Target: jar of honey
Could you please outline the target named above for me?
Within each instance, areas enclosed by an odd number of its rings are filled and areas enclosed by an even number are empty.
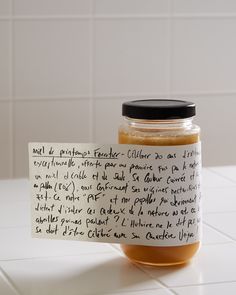
[[[129,144],[155,146],[174,146],[179,147],[193,144],[199,144],[200,140],[200,129],[197,125],[193,124],[193,118],[195,115],[195,104],[191,102],[181,100],[163,99],[149,99],[145,100],[139,100],[122,103],[122,114],[125,120],[119,129],[119,144]],[[172,244],[166,245],[158,245],[158,240],[154,246],[136,245],[122,244],[121,247],[126,256],[132,261],[144,264],[155,265],[174,265],[186,263],[191,259],[198,250],[200,246],[200,238],[192,243],[188,243],[176,246]],[[198,215],[200,215],[198,207]],[[201,228],[200,220],[199,224]]]

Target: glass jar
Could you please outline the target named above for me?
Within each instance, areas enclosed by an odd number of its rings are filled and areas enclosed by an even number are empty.
[[[200,129],[197,125],[193,124],[193,118],[195,115],[195,103],[178,100],[162,99],[150,99],[146,100],[140,100],[127,102],[122,105],[122,114],[125,120],[119,129],[119,143],[122,144],[148,145],[155,146],[174,146],[194,144],[200,142]],[[174,265],[186,263],[198,250],[200,246],[200,240],[193,243],[179,246],[158,246],[158,240],[155,246],[131,245],[122,244],[121,247],[126,256],[133,261],[144,264],[155,265]]]

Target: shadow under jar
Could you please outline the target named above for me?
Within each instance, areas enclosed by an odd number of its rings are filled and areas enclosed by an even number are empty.
[[[158,99],[147,99],[127,102],[122,105],[122,114],[125,120],[119,129],[119,144],[126,144],[144,145],[155,146],[176,146],[194,144],[200,142],[200,128],[192,123],[195,115],[195,104],[190,102],[180,100]],[[200,240],[193,243],[179,246],[158,246],[158,240],[155,246],[131,245],[122,244],[121,247],[126,256],[132,261],[144,264],[153,265],[174,265],[186,263],[191,259],[198,250],[200,246]]]

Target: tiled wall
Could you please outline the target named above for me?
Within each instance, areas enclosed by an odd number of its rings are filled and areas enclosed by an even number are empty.
[[[120,121],[121,103],[125,98],[174,96],[189,98],[198,104],[198,122],[202,128],[204,166],[236,164],[235,148],[236,144],[235,126],[236,108],[236,0],[70,0],[0,0],[0,177],[17,177],[26,176],[28,172],[27,145],[28,141],[101,142],[116,142],[116,130]]]

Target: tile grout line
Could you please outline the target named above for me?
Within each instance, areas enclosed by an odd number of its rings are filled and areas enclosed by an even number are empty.
[[[90,36],[89,53],[89,141],[92,142],[94,141],[94,101],[93,97],[94,93],[94,16],[94,1],[90,0],[90,13],[89,32]]]
[[[174,290],[173,290],[171,286],[168,290],[172,292],[173,294],[178,295],[180,294],[178,293]]]
[[[15,97],[15,101],[20,102],[25,102],[44,101],[42,102],[47,101],[45,102],[52,101],[77,101],[78,99],[81,100],[86,100],[90,98],[90,96],[88,95],[76,95],[78,96],[70,97],[69,96],[67,97],[48,97]],[[1,103],[1,99],[0,101]]]
[[[154,277],[149,273],[140,265],[140,266],[135,264],[137,268],[138,268],[144,273],[147,275],[156,282],[160,285],[161,285],[162,289],[167,290],[171,292],[172,292],[172,294],[176,295],[176,293],[171,290],[167,285]]]
[[[14,164],[13,163],[14,160],[13,159],[14,150],[13,145],[13,103],[12,99],[10,99],[9,104],[9,144],[10,142],[9,147],[10,158],[9,161],[9,176],[12,180],[14,174],[13,171]]]
[[[21,21],[34,20],[72,20],[79,20],[90,19],[90,14],[84,14],[65,15],[61,14],[55,15],[45,15],[41,14],[29,15],[20,15],[14,15],[12,19]],[[94,14],[94,18],[104,20],[109,19],[107,20],[125,19],[129,19],[133,20],[138,19],[165,19],[169,18],[169,14],[165,13],[157,14],[159,13],[149,14],[113,14]],[[236,13],[200,13],[196,14],[192,13],[173,13],[172,16],[173,19],[210,19],[208,20],[215,19],[232,19],[236,18]],[[0,16],[0,21],[2,21],[11,19],[11,16]]]
[[[169,288],[168,291],[175,295],[179,295],[180,294],[176,293],[176,291],[171,288]]]
[[[120,295],[124,293],[124,294],[137,295],[136,293],[137,291],[140,295],[141,293],[139,292],[152,291],[161,291],[165,290],[166,292],[166,289],[162,288],[150,288],[148,289],[129,290],[122,290],[118,291],[118,289],[116,292],[116,290],[111,293],[110,292],[108,293],[99,293],[95,295]],[[167,289],[168,292],[169,290],[168,294],[172,294],[179,295],[170,289]]]
[[[154,92],[156,93],[142,93],[144,94],[136,93],[131,93],[111,94],[97,95],[93,94],[93,96],[97,99],[119,99],[124,96],[132,98],[144,98],[154,96],[161,97],[166,96],[166,93],[158,93]],[[67,100],[88,99],[90,98],[90,95],[78,95],[74,96],[66,96],[68,97],[60,96],[54,96],[48,97],[50,96],[40,97],[16,97],[14,98],[18,101],[42,101],[40,100],[47,101],[54,101]],[[196,92],[178,92],[172,91],[171,94],[173,96],[187,96],[196,95],[205,97],[208,96],[208,98],[215,96],[223,96],[221,95],[230,96],[234,96],[236,95],[236,91],[230,92],[200,92],[202,93]],[[1,98],[0,101],[8,101],[8,99]],[[208,169],[212,169],[211,167],[207,167],[207,168],[203,167],[203,168]]]
[[[204,190],[204,196],[207,191],[208,194],[208,191],[217,190],[215,189],[219,190],[218,189],[222,190],[227,188],[231,189],[235,189],[236,187],[236,182],[234,185],[233,183],[229,185],[215,186],[205,186],[205,183],[203,188]],[[205,167],[204,169],[206,169]]]
[[[169,12],[168,13],[154,14],[102,14],[95,14],[94,17],[95,19],[99,19],[103,20],[108,19],[115,19],[113,20],[120,19],[149,19],[155,19],[159,20],[164,19],[168,19],[169,17]],[[229,19],[236,18],[236,13],[216,13],[212,14],[208,13],[202,13],[196,14],[192,13],[172,13],[171,17],[174,19],[211,19]]]
[[[225,211],[219,211],[209,212],[205,212],[202,214],[207,215],[222,214],[226,214],[224,213],[228,214],[227,213],[231,214],[232,213],[236,213],[236,210],[227,211],[229,210]]]
[[[2,261],[3,262],[7,262],[22,261],[34,261],[41,260],[45,259],[46,260],[62,258],[75,257],[81,257],[81,255],[87,256],[88,255],[92,256],[95,255],[112,254],[114,254],[113,251],[109,250],[102,252],[88,252],[77,254],[60,255],[50,256],[36,256],[20,258],[0,259],[0,265]]]
[[[219,231],[215,228],[211,226],[203,220],[203,224],[207,227],[219,234],[223,237],[226,238],[226,237],[229,238],[226,234],[224,234],[220,231]],[[234,242],[234,241],[230,236],[230,240],[225,242],[220,243],[216,243],[206,244],[204,245],[215,245],[222,244],[226,244]]]
[[[171,289],[176,288],[176,289],[188,287],[198,287],[203,286],[214,285],[225,284],[236,283],[236,280],[231,280],[229,281],[223,281],[211,282],[196,284],[184,285],[172,286],[170,287]],[[178,295],[178,293],[176,294]]]
[[[9,129],[10,153],[9,166],[10,174],[10,178],[13,178],[14,174],[14,131],[13,133],[14,127],[14,108],[13,103],[14,105],[13,96],[13,79],[14,71],[13,58],[14,46],[14,42],[13,37],[14,39],[13,26],[14,28],[13,19],[13,0],[11,0],[11,8],[10,27],[10,45],[9,43],[10,49],[9,47],[10,55],[9,67],[10,71],[10,101],[9,108],[10,106],[9,113]]]
[[[234,189],[236,188],[236,183],[233,183],[229,185],[212,186],[203,186],[203,188],[205,191],[208,190],[225,189],[227,188]],[[204,194],[205,196],[205,193]]]
[[[214,170],[214,168],[209,167],[208,170],[217,175],[222,177],[223,178],[228,180],[234,184],[236,185],[236,181],[235,181],[224,175]]]
[[[172,72],[173,64],[173,24],[172,13],[173,11],[172,6],[172,2],[173,1],[169,0],[168,4],[169,8],[169,12],[168,31],[168,70],[168,96],[170,97],[172,96],[173,82],[173,70]]]
[[[4,280],[7,285],[18,295],[23,295],[16,286],[8,275],[3,269],[1,265],[0,266],[0,271],[2,274]]]
[[[12,149],[13,147],[12,153],[13,151],[12,157],[13,161],[12,159],[13,168],[12,166],[13,173],[13,177],[15,177],[15,169],[16,165],[15,160],[16,160],[15,155],[15,111],[14,113],[15,107],[15,57],[14,53],[15,47],[15,24],[13,20],[12,22],[12,50],[13,48],[12,55],[12,99],[13,103],[12,108]],[[14,14],[14,0],[12,0],[12,14]]]
[[[236,240],[229,235],[220,230],[206,222],[207,221],[203,221],[203,225],[204,224],[208,226],[212,229],[213,229],[219,233],[220,233],[231,240],[233,242],[235,242]]]
[[[228,241],[226,242],[216,242],[212,243],[202,244],[201,248],[202,247],[206,247],[217,246],[227,245],[226,246],[231,244],[235,244],[235,241]]]

